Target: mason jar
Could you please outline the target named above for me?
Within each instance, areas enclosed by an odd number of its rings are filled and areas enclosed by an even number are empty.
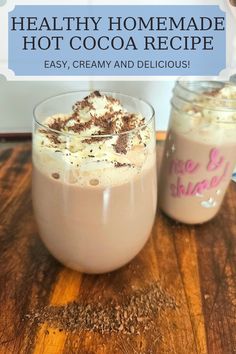
[[[160,173],[159,188],[159,205],[163,212],[175,220],[188,224],[203,223],[213,218],[219,210],[231,178],[236,161],[236,87],[233,83],[210,81],[190,81],[178,80],[175,86],[171,103],[172,107]]]

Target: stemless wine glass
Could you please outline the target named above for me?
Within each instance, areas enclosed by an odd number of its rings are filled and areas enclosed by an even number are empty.
[[[53,116],[71,113],[71,108],[75,102],[81,100],[91,92],[80,92],[68,93],[50,98],[39,104],[34,111],[33,154],[33,202],[35,214],[40,236],[48,249],[60,262],[73,269],[88,273],[101,273],[115,270],[130,261],[142,248],[149,237],[154,220],[156,208],[157,190],[156,169],[155,124],[154,110],[151,105],[144,101],[133,97],[112,92],[101,92],[118,99],[128,112],[139,112],[145,119],[143,125],[135,129],[118,134],[85,136],[81,134],[71,133],[63,133],[44,124],[45,118]],[[118,140],[127,142],[126,151],[114,151],[114,145]],[[147,136],[146,143],[142,144],[140,139],[143,134]],[[110,163],[111,153],[116,162]],[[128,144],[132,140],[137,144]],[[52,147],[48,142],[52,141]]]

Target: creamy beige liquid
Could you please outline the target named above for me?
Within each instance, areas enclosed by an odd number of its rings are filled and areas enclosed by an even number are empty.
[[[169,133],[167,139],[161,167],[159,195],[159,203],[162,210],[171,217],[179,221],[192,224],[197,223],[202,223],[214,217],[219,210],[236,161],[236,142],[230,137],[221,142],[218,138],[214,140],[214,133],[210,140],[207,135],[205,140],[202,132],[198,137],[193,131],[193,135],[182,132],[177,132],[172,129]]]
[[[156,170],[155,157],[147,167],[124,182],[110,185],[81,186],[77,184],[69,183],[61,178],[55,179],[38,165],[36,157],[33,172],[33,197],[35,214],[42,240],[53,255],[64,264],[71,268],[88,273],[101,273],[111,271],[122,266],[128,262],[142,249],[150,234],[156,211]],[[124,172],[122,166],[117,173],[122,176]]]

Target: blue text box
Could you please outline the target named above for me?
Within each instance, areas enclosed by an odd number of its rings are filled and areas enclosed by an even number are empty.
[[[220,10],[218,6],[206,5],[178,5],[172,6],[154,5],[146,6],[140,5],[114,6],[102,5],[82,5],[76,6],[54,5],[34,6],[18,5],[9,15],[9,68],[13,70],[17,76],[212,76],[217,75],[226,65],[226,22],[225,13]]]

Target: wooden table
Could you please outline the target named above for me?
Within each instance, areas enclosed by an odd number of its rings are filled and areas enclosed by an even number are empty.
[[[144,249],[129,265],[113,273],[98,276],[84,275],[63,267],[48,253],[39,238],[33,215],[31,201],[31,143],[0,150],[0,333],[0,353],[45,353],[49,354],[70,353],[88,354],[117,353],[137,354],[166,353],[191,354],[195,353],[226,354],[236,353],[236,194],[236,184],[231,183],[221,210],[217,217],[209,223],[199,226],[186,226],[174,223],[158,211],[151,237]],[[46,322],[39,325],[28,321],[27,314],[52,306],[62,307],[73,301],[81,302],[86,301],[96,306],[99,296],[105,299],[114,298],[119,304],[136,289],[142,289],[157,281],[164,291],[173,298],[178,306],[161,310],[155,317],[155,330],[150,330],[139,334],[101,333],[78,328],[74,333],[53,327]]]

